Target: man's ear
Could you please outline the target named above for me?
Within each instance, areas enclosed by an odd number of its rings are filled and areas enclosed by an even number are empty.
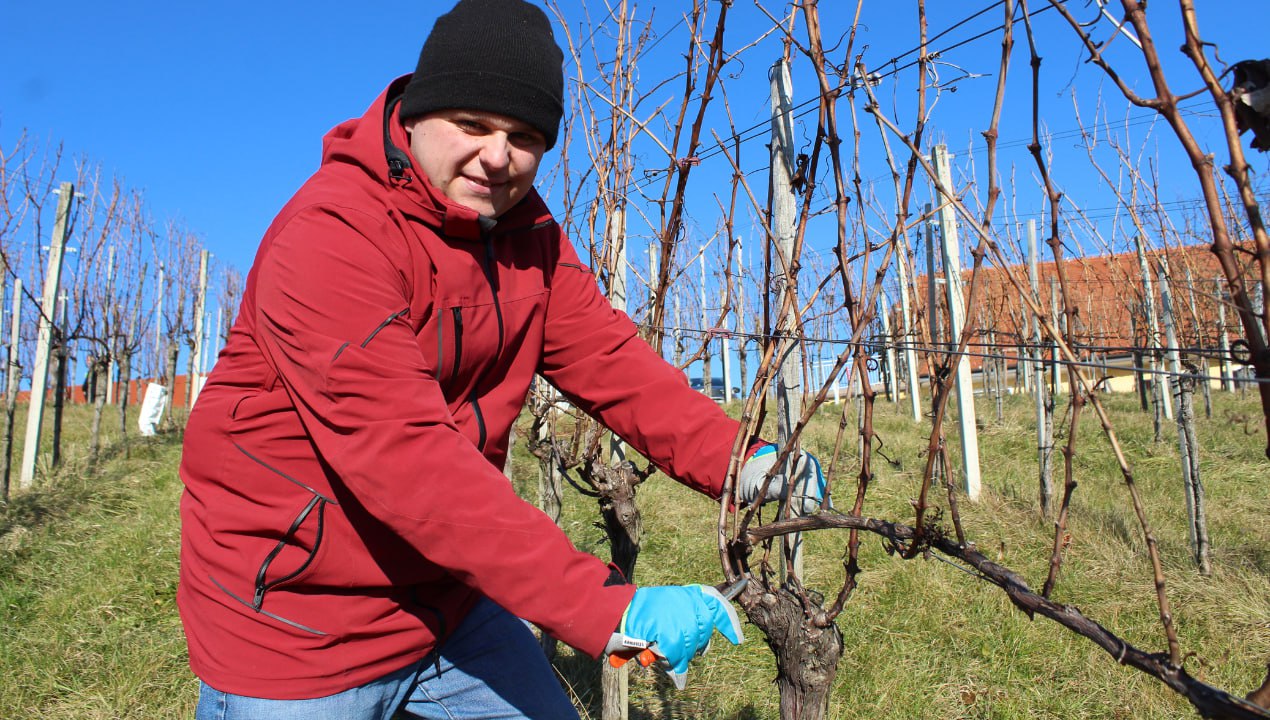
[[[402,126],[407,134],[407,138],[410,138],[415,128],[424,118],[422,117],[417,117],[402,121]]]

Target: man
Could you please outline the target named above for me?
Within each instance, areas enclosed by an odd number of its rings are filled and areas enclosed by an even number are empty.
[[[718,499],[738,426],[639,339],[631,320],[612,310],[532,186],[544,152],[555,144],[562,111],[562,57],[544,12],[522,0],[461,0],[428,35],[415,74],[392,82],[362,118],[342,123],[325,137],[322,166],[284,207],[261,242],[230,338],[188,421],[182,465],[182,568],[178,598],[193,671],[203,680],[197,718],[390,718],[399,710],[422,717],[577,717],[522,619],[591,656],[601,656],[616,633],[652,643],[681,672],[718,627],[734,643],[741,640],[734,610],[710,587],[635,588],[602,561],[578,551],[545,515],[517,497],[502,473],[510,429],[537,373],[675,478]],[[743,500],[753,501],[775,453],[757,442],[740,484]]]

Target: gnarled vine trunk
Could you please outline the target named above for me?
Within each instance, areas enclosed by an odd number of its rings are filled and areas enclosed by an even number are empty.
[[[778,672],[776,682],[780,696],[780,716],[782,720],[821,720],[828,716],[828,705],[833,684],[844,647],[842,635],[835,622],[819,623],[808,621],[802,600],[793,593],[783,589],[770,592],[752,585],[738,599],[749,620],[765,634],[765,639],[776,659]],[[813,607],[812,612],[820,613],[820,608]]]

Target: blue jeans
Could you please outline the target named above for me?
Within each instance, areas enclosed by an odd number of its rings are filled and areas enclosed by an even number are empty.
[[[270,700],[222,693],[202,683],[195,720],[390,720],[398,711],[429,720],[482,719],[574,719],[579,718],[528,626],[487,598],[477,603],[452,637],[435,653],[418,663],[356,688],[321,698],[298,700]]]

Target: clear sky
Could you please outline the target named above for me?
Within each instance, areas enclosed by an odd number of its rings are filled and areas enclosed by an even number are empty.
[[[452,2],[241,2],[23,2],[13,0],[0,4],[0,141],[6,148],[23,129],[42,144],[62,142],[70,155],[88,157],[144,191],[155,219],[182,218],[220,259],[246,270],[259,237],[282,204],[318,165],[321,135],[338,122],[361,113],[390,79],[413,69],[419,48],[437,15]],[[999,33],[950,50],[945,58],[982,77],[965,79],[940,99],[936,130],[955,149],[975,140],[986,122],[1000,50]],[[1115,94],[1092,67],[1083,64],[1071,31],[1051,12],[1037,18],[1047,74],[1043,102],[1070,114],[1072,89],[1087,99]],[[1205,37],[1220,43],[1226,62],[1262,55],[1270,1],[1199,0]],[[916,48],[915,2],[867,0],[860,40],[869,67],[895,69],[916,58],[900,54]],[[730,69],[730,101],[738,129],[766,122],[766,69],[779,50],[771,38]],[[1003,173],[1014,163],[1022,177],[1033,171],[1024,150],[1030,114],[1026,43],[1018,26],[1009,108],[1002,126]],[[653,29],[667,38],[640,73],[645,84],[682,67],[682,1],[638,4],[641,13],[653,12]],[[1063,172],[1085,155],[1070,135],[1055,144],[1056,175],[1073,192],[1093,189],[1081,171]],[[734,3],[729,45],[735,48],[757,36],[767,22],[749,0]],[[1172,68],[1183,68],[1173,6],[1162,0],[1150,5],[1160,17],[1160,43]],[[929,0],[932,35],[990,4]],[[854,3],[836,0],[821,2],[828,45],[847,30]],[[998,7],[932,43],[945,48],[1001,23]],[[886,101],[911,106],[911,70],[890,77],[878,90]],[[1113,119],[1147,117],[1146,110],[1127,111],[1116,97],[1108,103]],[[575,29],[582,21],[581,0],[564,1],[566,18]],[[1085,192],[1080,201],[1090,208],[1113,205],[1109,194]],[[795,77],[795,103],[811,97],[812,82],[804,75]],[[1056,110],[1047,116],[1055,132],[1073,130],[1076,124]],[[750,159],[765,155],[765,136],[748,142]],[[703,171],[726,177],[725,162],[716,156]],[[1129,71],[1132,83],[1146,91],[1145,75],[1136,64]],[[1198,196],[1193,182],[1174,191],[1176,197]],[[863,171],[867,177],[881,177],[886,167],[875,163]],[[711,126],[726,137],[727,121],[716,115]],[[1094,16],[1083,3],[1072,3],[1082,19]],[[669,100],[679,88],[674,84],[661,91]],[[1178,87],[1196,88],[1190,73]],[[948,65],[943,79],[962,72]],[[766,182],[759,178],[754,191],[764,193]],[[1045,6],[1044,0],[1032,0],[1033,11]],[[603,2],[591,1],[593,17]]]

